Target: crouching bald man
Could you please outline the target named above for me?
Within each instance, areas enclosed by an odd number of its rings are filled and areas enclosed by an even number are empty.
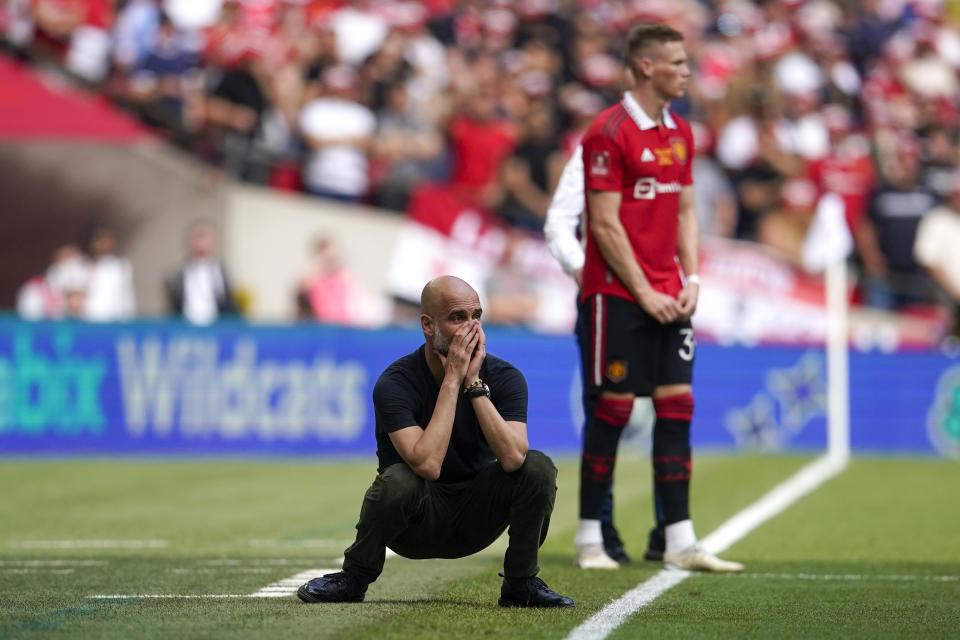
[[[373,390],[379,463],[378,474],[363,500],[355,542],[346,550],[343,571],[312,579],[297,590],[303,602],[359,602],[383,570],[386,546],[406,558],[461,558],[486,548],[508,528],[509,543],[505,555],[500,607],[573,607],[573,600],[553,592],[538,576],[538,551],[546,537],[556,492],[556,468],[546,454],[529,449],[526,431],[527,388],[523,375],[508,362],[486,353],[479,296],[465,281],[443,275],[429,282],[422,291],[420,320],[425,342],[418,350],[393,362],[381,375]]]

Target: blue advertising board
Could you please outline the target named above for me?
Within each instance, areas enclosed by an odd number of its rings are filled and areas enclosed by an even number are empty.
[[[31,323],[0,317],[0,455],[67,454],[236,455],[373,455],[375,444],[371,390],[379,374],[393,360],[418,348],[423,336],[414,329],[364,330],[315,325],[268,327],[225,322],[206,329],[165,321],[107,325],[67,322]],[[694,447],[813,451],[825,448],[826,368],[823,349],[784,347],[746,348],[703,344],[696,346]],[[935,353],[851,353],[851,442],[855,451],[938,454],[960,458],[960,361]],[[488,327],[488,350],[512,362],[525,374],[530,392],[528,419],[531,445],[554,453],[577,452],[582,424],[578,357],[573,338]]]

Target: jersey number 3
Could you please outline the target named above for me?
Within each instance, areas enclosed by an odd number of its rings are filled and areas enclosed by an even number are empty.
[[[681,359],[688,362],[693,361],[695,347],[694,334],[694,330],[691,328],[684,328],[679,330],[679,332],[683,337],[683,342],[678,352]]]

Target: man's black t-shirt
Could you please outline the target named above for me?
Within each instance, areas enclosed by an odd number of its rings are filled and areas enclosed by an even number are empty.
[[[923,187],[917,186],[905,189],[883,186],[875,192],[869,206],[868,214],[875,224],[877,238],[880,248],[887,260],[889,270],[900,273],[916,273],[921,269],[914,257],[913,248],[919,223],[925,213],[934,207],[937,202],[935,195]]]
[[[415,426],[426,428],[433,414],[440,388],[428,367],[422,345],[418,350],[395,361],[382,373],[373,389],[379,464],[379,471],[403,460],[393,445],[388,434],[403,428]],[[446,483],[468,480],[496,460],[482,432],[470,400],[461,395],[458,400],[450,442],[437,482]],[[491,388],[491,400],[505,421],[526,422],[528,393],[525,379],[519,370],[504,360],[487,354],[479,375]]]

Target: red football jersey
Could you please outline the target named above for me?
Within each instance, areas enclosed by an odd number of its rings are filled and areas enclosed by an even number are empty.
[[[583,157],[586,195],[590,190],[619,191],[622,197],[619,214],[636,259],[654,290],[676,297],[682,287],[677,259],[678,217],[680,191],[683,187],[692,184],[693,137],[690,126],[683,119],[664,111],[664,125],[658,125],[646,114],[628,92],[622,101],[599,114],[583,138]],[[585,298],[595,293],[611,294],[633,301],[633,296],[606,263],[592,233],[588,233],[581,296]],[[587,203],[588,229],[591,214]]]
[[[869,142],[858,134],[849,136],[833,147],[829,155],[811,164],[810,175],[821,190],[839,194],[844,200],[846,217],[849,228],[854,231],[865,216],[869,199],[875,180],[874,164],[870,154]]]

